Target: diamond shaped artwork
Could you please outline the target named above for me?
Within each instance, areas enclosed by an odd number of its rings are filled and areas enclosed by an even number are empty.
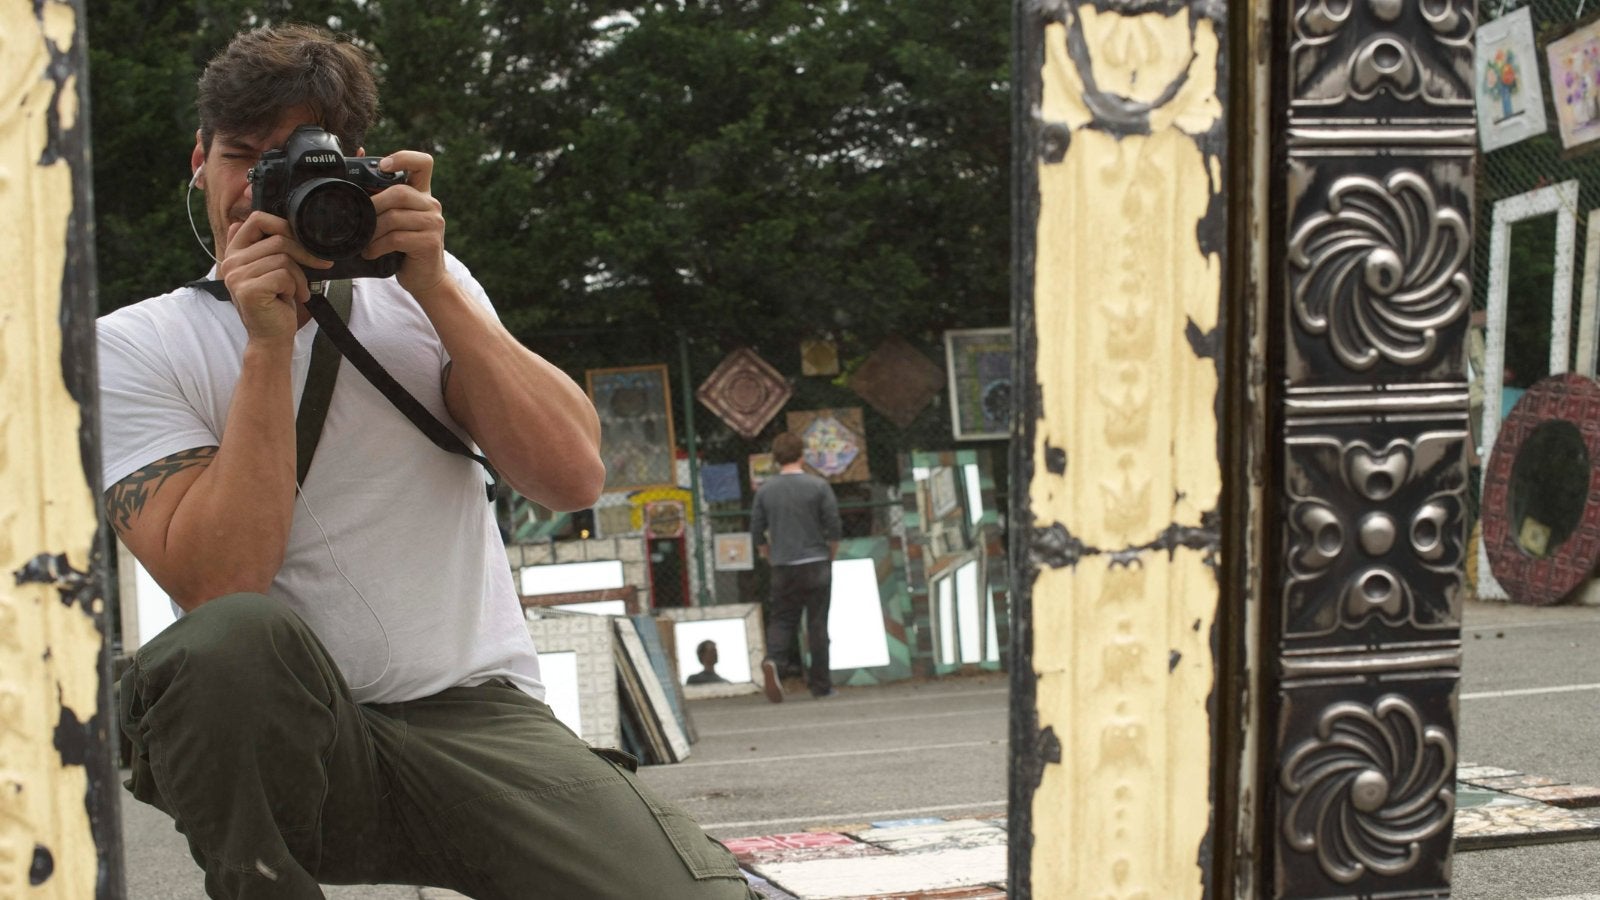
[[[864,481],[870,478],[862,413],[859,407],[790,412],[787,419],[788,430],[800,437],[804,445],[803,462],[816,473],[834,483]]]
[[[729,354],[699,387],[696,397],[745,439],[755,439],[792,395],[791,387],[778,371],[748,348],[740,348]]]
[[[897,336],[891,336],[883,341],[851,376],[848,386],[899,428],[906,428],[944,387],[944,371],[908,342]]]
[[[821,339],[814,340],[801,340],[801,351],[802,374],[808,376],[831,376],[839,373],[839,363],[837,346],[833,341]]]

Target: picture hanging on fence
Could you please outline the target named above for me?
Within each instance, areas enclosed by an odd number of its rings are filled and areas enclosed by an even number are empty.
[[[952,431],[956,440],[1006,439],[1010,434],[1011,397],[1012,335],[1008,327],[946,331],[945,342],[950,393]]]
[[[598,412],[602,427],[601,456],[607,470],[605,488],[611,490],[674,484],[674,441],[668,373],[666,364],[653,365],[589,370],[585,373],[587,391]]]
[[[696,395],[700,402],[720,417],[727,425],[746,439],[753,439],[759,434],[793,394],[788,383],[777,370],[749,348],[740,348],[728,354],[697,390]]]
[[[1569,151],[1592,148],[1600,139],[1600,19],[1595,19],[1565,35],[1546,44],[1545,49],[1558,129],[1563,149]]]
[[[850,376],[849,387],[899,428],[906,429],[942,390],[944,378],[940,368],[908,341],[896,335],[884,340]]]
[[[802,458],[807,467],[832,483],[856,482],[869,480],[868,451],[861,407],[788,412],[787,429],[800,437],[804,447]]]
[[[759,490],[768,479],[778,474],[780,468],[776,462],[772,453],[763,453],[749,454],[748,461],[750,484],[752,493]]]
[[[714,535],[715,560],[714,568],[719,571],[748,571],[754,568],[753,538],[751,534],[743,532],[736,533],[719,533]]]
[[[1548,129],[1529,7],[1523,8],[1485,23],[1478,29],[1475,57],[1475,93],[1481,145],[1485,153],[1543,133]]]

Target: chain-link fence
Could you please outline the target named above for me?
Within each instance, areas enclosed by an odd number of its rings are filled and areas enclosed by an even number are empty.
[[[1569,212],[1577,221],[1576,257],[1568,262],[1580,276],[1574,279],[1575,296],[1558,300],[1572,309],[1571,352],[1576,352],[1578,296],[1586,254],[1588,211],[1600,208],[1600,151],[1600,141],[1564,147],[1562,122],[1565,115],[1569,137],[1600,136],[1600,41],[1585,47],[1580,40],[1559,44],[1552,60],[1549,47],[1600,17],[1598,0],[1534,0],[1530,3],[1484,2],[1481,26],[1526,7],[1531,18],[1535,58],[1512,61],[1515,75],[1505,76],[1505,60],[1496,60],[1494,47],[1484,47],[1488,57],[1475,73],[1476,89],[1494,102],[1504,99],[1508,119],[1525,115],[1541,103],[1547,125],[1545,132],[1481,154],[1477,171],[1473,286],[1476,310],[1487,309],[1491,263],[1490,244],[1496,202],[1568,180],[1578,182],[1578,202]],[[1540,215],[1511,225],[1507,288],[1502,419],[1522,392],[1549,374],[1552,298],[1557,270],[1556,215]],[[1475,376],[1483,376],[1483,330],[1474,328],[1471,347]],[[1533,94],[1529,74],[1538,74],[1543,96]],[[1474,477],[1471,493],[1475,521],[1479,486]],[[1494,128],[1505,122],[1498,116],[1481,127]],[[1475,409],[1473,425],[1477,440],[1480,420]]]

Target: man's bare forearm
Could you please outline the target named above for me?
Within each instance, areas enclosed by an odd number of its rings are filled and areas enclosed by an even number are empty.
[[[453,279],[447,279],[428,298],[418,298],[451,358],[445,394],[453,415],[460,421],[509,483],[523,495],[555,510],[585,509],[597,499],[604,482],[604,469],[598,457],[600,433],[598,417],[586,394],[565,373],[521,345],[494,317],[471,299]]]
[[[295,435],[290,365],[293,343],[260,346],[253,342],[246,349],[222,440],[211,462],[183,496],[168,522],[162,554],[163,583],[179,604],[189,610],[210,599],[240,591],[265,592],[283,563],[294,509]]]

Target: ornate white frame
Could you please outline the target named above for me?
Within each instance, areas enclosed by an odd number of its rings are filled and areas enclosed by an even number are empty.
[[[1597,373],[1597,336],[1596,329],[1597,297],[1600,293],[1600,207],[1590,211],[1587,219],[1583,274],[1580,291],[1577,345],[1576,356],[1572,371],[1593,378]]]
[[[1485,358],[1483,376],[1483,401],[1480,433],[1482,441],[1480,487],[1487,474],[1502,415],[1500,387],[1503,383],[1509,267],[1509,241],[1512,224],[1552,213],[1557,217],[1556,259],[1551,302],[1550,375],[1564,373],[1570,369],[1570,334],[1577,205],[1579,201],[1579,181],[1571,180],[1497,201],[1494,206],[1491,235]],[[1477,596],[1487,599],[1508,599],[1507,593],[1493,576],[1481,534],[1478,543]],[[1592,367],[1593,341],[1591,337],[1589,354]],[[1592,308],[1586,317],[1592,323]],[[1584,352],[1580,345],[1580,360]]]

